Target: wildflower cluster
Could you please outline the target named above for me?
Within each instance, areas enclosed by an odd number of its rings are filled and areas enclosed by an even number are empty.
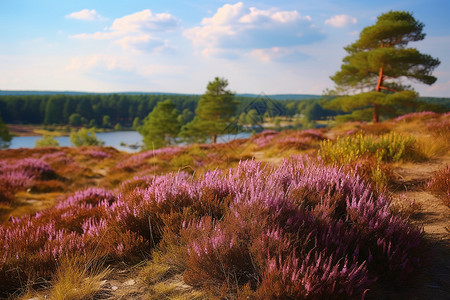
[[[53,177],[54,173],[50,166],[45,162],[43,160],[31,158],[26,158],[12,162],[6,160],[0,161],[0,202],[5,201],[11,201],[13,196],[18,190],[27,188],[32,186],[36,179],[47,179]]]
[[[223,291],[234,292],[244,286],[249,286],[256,297],[283,298],[359,297],[375,280],[402,281],[423,264],[421,231],[390,211],[390,202],[384,194],[376,192],[360,178],[335,167],[331,167],[299,157],[291,157],[275,169],[253,161],[242,161],[236,169],[210,171],[197,178],[182,172],[158,176],[136,177],[123,183],[116,191],[94,188],[79,191],[59,201],[55,206],[34,215],[15,219],[0,227],[0,282],[10,288],[33,276],[48,277],[56,266],[56,262],[69,253],[91,258],[106,257],[110,260],[133,260],[162,242],[166,245],[175,243],[183,249],[178,259],[183,261],[185,281],[194,286]],[[18,270],[13,276],[10,270]]]

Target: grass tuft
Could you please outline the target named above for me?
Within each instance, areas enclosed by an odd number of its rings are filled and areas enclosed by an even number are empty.
[[[110,274],[110,270],[108,268],[104,268],[101,263],[92,262],[89,264],[84,264],[82,260],[77,258],[63,258],[61,263],[56,272],[53,285],[50,291],[50,298],[55,300],[86,299],[90,299],[101,292],[102,286],[104,282],[104,278]]]

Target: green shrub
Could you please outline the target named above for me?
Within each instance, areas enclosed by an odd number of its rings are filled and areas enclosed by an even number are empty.
[[[415,139],[411,137],[406,137],[396,133],[392,132],[378,138],[360,133],[353,136],[343,137],[345,138],[338,137],[335,142],[329,140],[323,141],[320,145],[319,155],[327,162],[333,162],[341,164],[346,164],[354,161],[365,155],[376,155],[380,161],[391,162],[396,162],[404,159],[413,158],[414,151],[413,147],[415,143]]]
[[[37,147],[57,147],[59,146],[59,142],[57,141],[55,137],[46,135],[45,135],[40,139],[36,140],[35,145]]]
[[[77,147],[82,146],[103,146],[104,142],[98,139],[97,138],[94,130],[91,129],[89,130],[85,128],[81,128],[80,130],[76,132],[72,132],[70,135],[70,140],[73,145]]]

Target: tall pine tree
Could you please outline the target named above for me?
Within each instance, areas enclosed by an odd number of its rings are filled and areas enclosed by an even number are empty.
[[[414,102],[418,95],[409,86],[402,84],[401,79],[408,79],[431,85],[437,80],[431,73],[441,62],[427,54],[423,54],[414,48],[407,48],[408,43],[423,40],[426,35],[422,32],[424,24],[416,20],[411,13],[403,11],[391,11],[378,17],[376,24],[363,29],[358,40],[345,48],[348,54],[344,59],[340,71],[330,78],[336,83],[336,90],[332,92],[337,95],[344,95],[333,100],[328,107],[349,111],[372,108],[372,122],[378,122],[381,110],[392,111],[395,105]]]

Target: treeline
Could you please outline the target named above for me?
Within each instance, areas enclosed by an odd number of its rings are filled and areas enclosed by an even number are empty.
[[[126,126],[130,126],[135,118],[144,119],[154,108],[158,102],[166,100],[169,96],[161,95],[121,95],[113,94],[99,95],[95,94],[77,95],[35,95],[5,96],[0,96],[0,111],[2,119],[6,123],[39,124],[51,125],[53,124],[64,125],[68,124],[75,125],[70,123],[80,121],[84,125],[103,127],[103,123],[107,120],[113,124],[119,123]],[[194,95],[170,95],[170,98],[180,112],[184,110],[195,111],[196,106],[200,96]]]
[[[118,124],[129,127],[138,122],[142,122],[155,107],[158,102],[170,99],[181,115],[180,120],[182,124],[189,122],[194,118],[196,108],[201,95],[193,95],[171,94],[168,95],[158,94],[129,95],[125,94],[84,94],[80,95],[60,94],[53,95],[12,95],[0,96],[0,116],[5,123],[84,126],[108,128]],[[275,116],[302,117],[308,121],[321,120],[336,116],[342,112],[326,109],[327,98],[293,99],[280,100],[269,96],[235,96],[235,100],[239,103],[234,113],[236,120],[251,119],[250,115],[277,117]],[[450,98],[427,98],[419,98],[420,107],[405,108],[407,113],[411,110],[422,110],[426,109],[435,110],[439,107],[443,110],[450,110]]]
[[[0,115],[5,123],[57,125],[78,125],[102,127],[108,127],[118,124],[131,127],[136,118],[142,121],[156,106],[158,102],[170,99],[183,117],[184,122],[191,121],[201,95],[182,95],[178,94],[164,95],[145,94],[141,95],[107,94],[94,94],[76,95],[59,94],[55,95],[14,95],[0,96]],[[293,116],[314,110],[317,119],[317,100],[312,99],[300,100],[274,100],[268,97],[251,97],[235,96],[239,104],[235,112],[236,117],[249,112],[250,110],[255,111],[262,116],[269,111],[271,116]]]

